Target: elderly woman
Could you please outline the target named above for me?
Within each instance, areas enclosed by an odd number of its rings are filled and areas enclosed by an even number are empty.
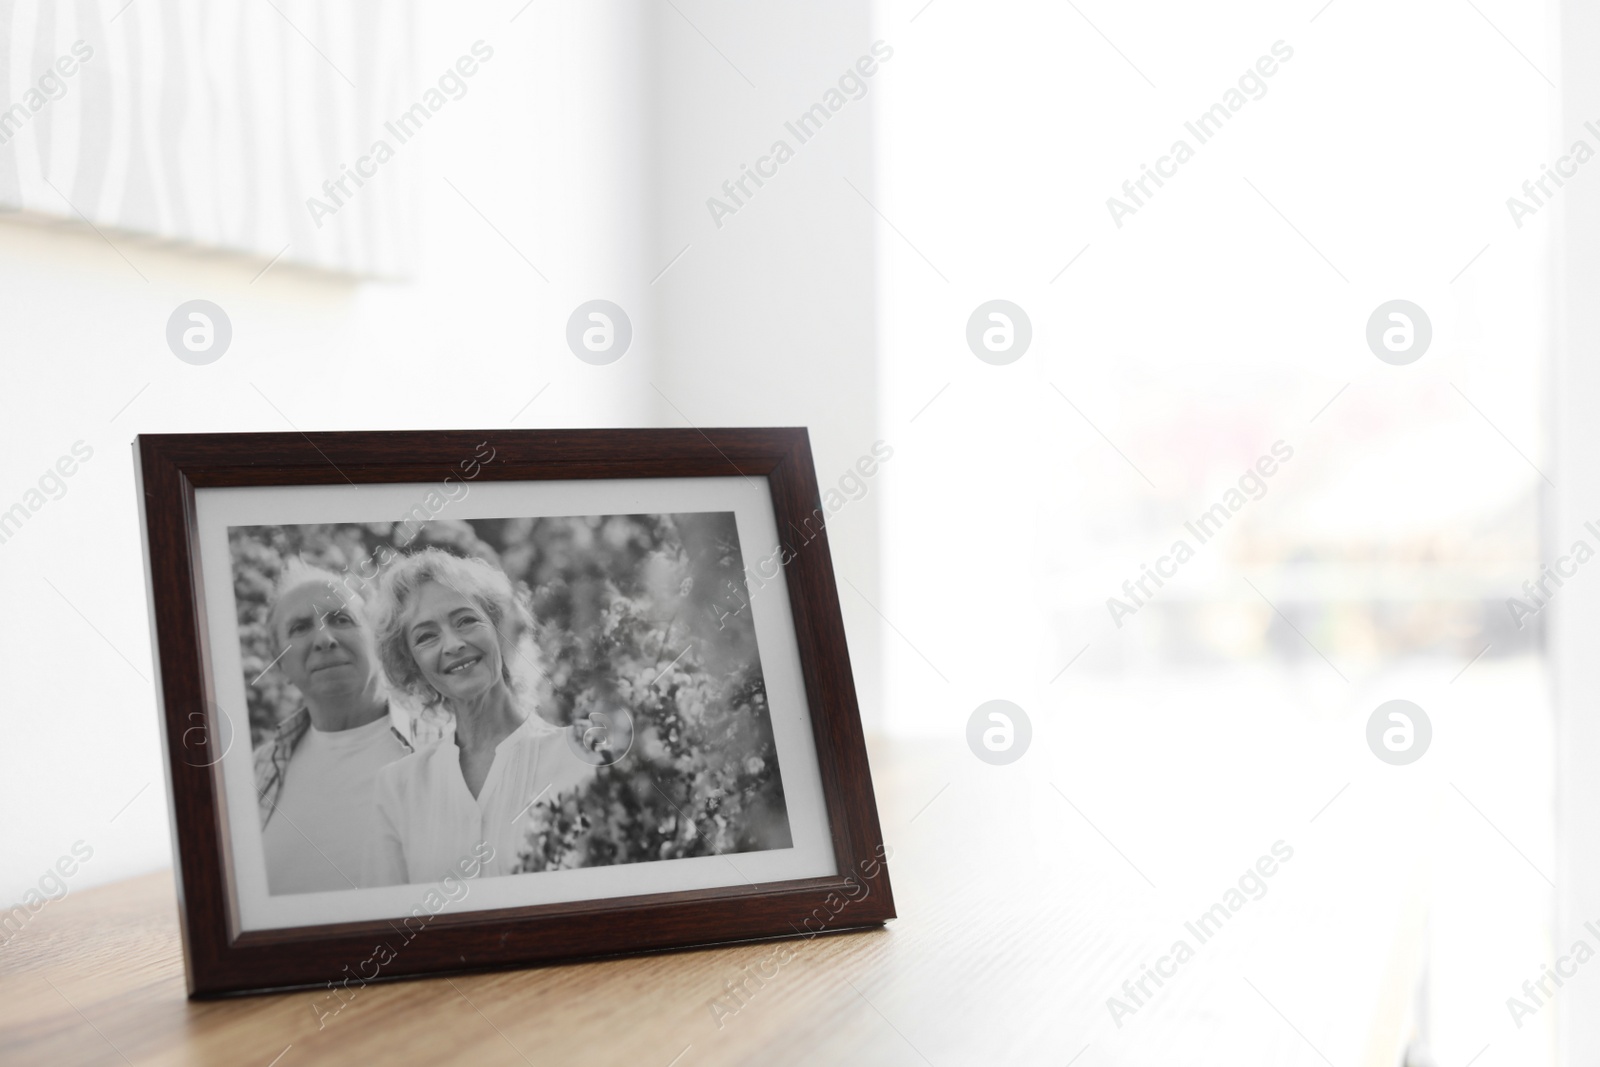
[[[380,578],[376,607],[378,651],[391,686],[453,714],[454,726],[443,738],[380,770],[376,786],[378,832],[369,845],[363,881],[371,886],[437,881],[493,849],[480,866],[483,876],[510,874],[517,862],[523,813],[538,799],[547,799],[583,780],[593,769],[571,755],[562,730],[541,721],[512,664],[521,654],[517,643],[533,622],[504,573],[492,565],[430,548],[396,561]]]

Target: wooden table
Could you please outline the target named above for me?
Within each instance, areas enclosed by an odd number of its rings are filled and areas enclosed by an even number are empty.
[[[1115,1027],[1105,1004],[1230,884],[1204,872],[1189,889],[1153,841],[1113,810],[1115,780],[1093,781],[1095,761],[982,766],[959,743],[874,745],[874,767],[900,918],[883,930],[816,938],[735,1013],[717,1018],[710,1004],[771,948],[757,945],[368,986],[320,1028],[313,994],[304,992],[200,1002],[186,1000],[172,880],[166,871],[77,893],[46,907],[0,953],[0,1064],[252,1064],[291,1067],[307,1063],[635,1064],[681,1067],[709,1064],[1142,1064],[1315,1065],[1395,1067],[1420,954],[1414,878],[1370,839],[1343,853],[1337,820],[1364,818],[1356,786],[1310,828],[1265,898],[1246,909],[1141,1011]],[[1224,862],[1242,870],[1272,843],[1267,837]],[[1383,866],[1385,878],[1349,866],[1356,855]],[[1252,841],[1265,835],[1234,827]]]

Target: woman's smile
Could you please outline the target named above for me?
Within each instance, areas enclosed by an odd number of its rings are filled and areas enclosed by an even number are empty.
[[[484,691],[498,679],[501,672],[501,657],[495,629],[477,603],[451,587],[429,581],[419,589],[412,604],[407,629],[413,657],[425,677],[439,694],[456,700],[470,699]]]

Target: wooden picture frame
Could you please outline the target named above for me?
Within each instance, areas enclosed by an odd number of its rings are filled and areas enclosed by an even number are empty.
[[[804,428],[733,429],[512,430],[141,435],[133,443],[144,543],[158,704],[171,809],[181,930],[191,997],[302,987],[327,987],[441,973],[484,970],[879,926],[895,912],[808,434]],[[222,719],[202,564],[196,493],[226,487],[378,486],[441,482],[487,442],[495,458],[476,475],[480,484],[566,482],[615,479],[744,479],[766,489],[776,526],[786,591],[835,871],[831,874],[777,881],[436,914],[403,942],[401,916],[252,930],[241,928],[228,829],[224,759],[232,727]],[[391,947],[380,966],[371,967],[378,945]]]

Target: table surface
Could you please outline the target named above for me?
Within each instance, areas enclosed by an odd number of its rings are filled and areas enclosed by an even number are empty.
[[[1107,1002],[1184,934],[1184,918],[1202,914],[1271,843],[1271,837],[1229,857],[1227,878],[1179,879],[1141,830],[1164,823],[1121,820],[1096,793],[1087,764],[1072,778],[1041,764],[989,768],[955,745],[875,743],[872,758],[900,918],[880,929],[794,942],[794,957],[732,1013],[713,1006],[772,946],[746,945],[533,969],[376,984],[363,988],[334,1016],[316,993],[301,992],[205,1001],[186,999],[172,875],[166,871],[84,891],[45,906],[0,952],[0,1064],[242,1063],[291,1067],[304,1063],[638,1064],[679,1067],[706,1064],[1122,1064],[1395,1064],[1404,1039],[1405,1009],[1420,960],[1421,916],[1398,850],[1366,842],[1367,869],[1340,855],[1283,864],[1268,894],[1248,906],[1134,1014],[1113,1020]],[[1346,797],[1347,817],[1360,818],[1358,799]]]

